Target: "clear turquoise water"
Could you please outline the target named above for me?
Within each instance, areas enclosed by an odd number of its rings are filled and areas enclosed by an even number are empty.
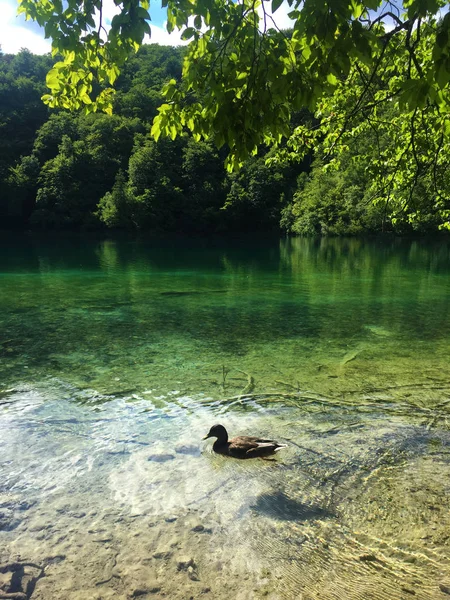
[[[131,241],[70,237],[42,239],[29,236],[0,241],[0,498],[0,561],[17,555],[49,566],[37,584],[32,599],[125,598],[134,590],[156,588],[147,597],[264,598],[407,598],[441,598],[449,579],[449,518],[445,506],[449,491],[450,353],[450,245],[445,241],[268,239]],[[231,433],[265,434],[290,443],[276,463],[230,461],[213,455],[201,438],[215,421],[223,422]],[[178,566],[187,554],[195,566],[189,571]],[[206,531],[192,531],[199,523]]]
[[[178,389],[188,394],[222,395],[224,367],[228,372],[224,390],[235,393],[245,387],[248,378],[238,369],[254,377],[257,392],[279,388],[278,381],[325,393],[333,389],[419,382],[447,371],[450,330],[450,261],[448,244],[398,241],[379,242],[348,240],[215,241],[125,242],[61,238],[44,243],[31,239],[1,245],[0,323],[2,356],[0,378],[7,386],[54,377],[106,393],[129,389],[153,388],[162,393]]]

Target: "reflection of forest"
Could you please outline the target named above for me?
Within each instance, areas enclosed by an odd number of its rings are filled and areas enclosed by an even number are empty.
[[[347,337],[350,332],[357,332],[361,327],[375,325],[406,339],[413,336],[424,340],[449,335],[448,276],[450,265],[450,248],[447,244],[396,239],[376,240],[325,238],[314,239],[302,238],[282,240],[280,247],[280,263],[289,268],[292,274],[293,285],[302,285],[309,290],[311,304],[327,305],[322,321],[329,330],[329,336],[340,335]]]
[[[1,265],[7,285],[0,289],[3,337],[10,342],[1,351],[17,365],[59,372],[90,369],[93,364],[106,373],[121,370],[145,374],[153,363],[170,378],[171,368],[181,369],[190,361],[238,365],[253,356],[255,361],[319,369],[332,356],[334,362],[354,368],[354,360],[365,358],[367,370],[373,360],[391,360],[431,352],[435,344],[444,344],[450,335],[448,296],[449,249],[446,245],[412,241],[339,239],[240,240],[232,243],[221,240],[167,240],[143,241],[86,239],[77,237],[43,241],[36,237],[18,241],[16,248],[8,241],[7,267]]]

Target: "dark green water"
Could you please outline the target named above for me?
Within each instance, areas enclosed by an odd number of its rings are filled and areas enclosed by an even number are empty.
[[[66,238],[4,237],[0,243],[0,545],[0,563],[18,556],[47,567],[33,594],[33,600],[125,598],[141,589],[143,598],[350,599],[445,598],[449,577],[450,520],[446,506],[450,489],[450,245],[446,242],[386,240],[189,240],[139,241]],[[214,455],[200,439],[215,421],[223,422],[232,433],[268,434],[291,444],[276,463],[228,461]]]

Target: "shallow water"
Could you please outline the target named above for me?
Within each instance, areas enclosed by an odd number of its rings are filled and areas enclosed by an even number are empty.
[[[331,240],[121,242],[75,238],[46,241],[29,238],[3,241],[0,250],[0,562],[0,588],[21,589],[35,600],[109,598],[367,599],[444,598],[450,593],[450,516],[447,505],[450,488],[450,344],[450,251],[446,242]],[[269,435],[290,445],[272,461],[235,461],[212,454],[211,444],[200,440],[214,422],[223,422],[231,432]]]

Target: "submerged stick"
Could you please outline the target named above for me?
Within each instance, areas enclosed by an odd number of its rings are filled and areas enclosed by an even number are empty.
[[[374,392],[385,392],[390,390],[401,389],[406,389],[423,388],[433,390],[437,390],[448,389],[450,386],[450,382],[445,382],[443,381],[441,386],[434,386],[433,384],[425,383],[418,383],[395,385],[391,386],[387,386],[383,388],[367,388],[364,390],[359,389],[355,390],[345,390],[341,393],[346,394],[352,394]]]
[[[240,396],[245,395],[250,393],[254,390],[255,386],[255,380],[253,376],[248,373],[243,371],[239,369],[237,369],[237,371],[243,374],[247,377],[247,384],[243,389]]]
[[[228,373],[229,375],[229,370],[224,364],[222,367],[222,388],[224,392],[226,388],[226,380]]]
[[[360,350],[350,353],[346,354],[343,358],[340,364],[342,366],[343,366],[357,358],[361,351]]]
[[[357,410],[382,410],[391,414],[399,416],[427,416],[428,429],[434,426],[437,421],[442,420],[449,415],[449,411],[444,411],[436,412],[429,408],[419,406],[413,403],[401,402],[403,403],[395,403],[382,399],[372,402],[356,403],[338,399],[304,394],[300,392],[296,393],[271,392],[273,393],[248,393],[221,400],[227,403],[241,402],[240,403],[255,401],[273,401],[273,402],[290,400],[289,404],[296,406],[317,404],[323,406],[339,408],[345,408]]]

